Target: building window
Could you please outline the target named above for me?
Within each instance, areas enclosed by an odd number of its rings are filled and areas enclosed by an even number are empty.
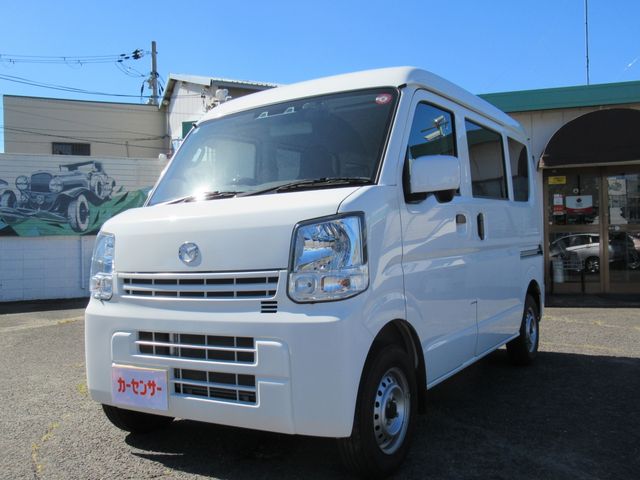
[[[195,123],[195,121],[185,121],[187,122],[182,122],[182,139],[184,139],[193,127]]]
[[[505,174],[502,138],[500,134],[467,120],[465,122],[472,182],[472,192],[474,197],[501,199],[508,199],[506,178]]]
[[[52,154],[57,155],[81,155],[90,156],[90,144],[86,143],[64,143],[52,142]]]
[[[526,145],[525,146],[509,137],[508,139],[509,153],[513,188],[514,192],[514,200],[526,202],[529,198],[529,177],[528,168],[529,162]]]

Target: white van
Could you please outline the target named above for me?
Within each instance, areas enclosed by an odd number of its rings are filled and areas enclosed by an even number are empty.
[[[517,122],[479,98],[429,72],[407,67],[376,70],[332,77],[264,91],[220,105],[193,128],[162,175],[143,208],[130,210],[106,222],[97,238],[91,267],[91,299],[86,312],[86,354],[89,391],[115,425],[129,431],[148,431],[168,424],[175,417],[268,431],[336,438],[346,465],[367,477],[385,476],[398,467],[407,452],[417,412],[424,411],[426,391],[504,344],[515,363],[528,364],[536,355],[543,294],[542,216],[526,134]]]

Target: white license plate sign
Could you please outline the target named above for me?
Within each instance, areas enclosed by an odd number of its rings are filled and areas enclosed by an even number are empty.
[[[167,371],[160,369],[150,369],[116,365],[112,365],[112,400],[117,404],[133,406],[166,411],[168,408],[168,390]]]

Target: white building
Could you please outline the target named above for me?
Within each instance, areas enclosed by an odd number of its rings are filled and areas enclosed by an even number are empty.
[[[163,98],[161,108],[166,112],[167,126],[166,130],[171,140],[172,148],[176,148],[189,131],[194,123],[226,97],[235,98],[266,89],[277,87],[276,84],[261,82],[243,81],[212,77],[175,74],[170,74]]]

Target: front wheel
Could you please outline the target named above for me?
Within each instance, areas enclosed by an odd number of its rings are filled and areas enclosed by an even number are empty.
[[[414,369],[407,353],[395,344],[379,350],[364,372],[359,391],[355,412],[353,429],[350,437],[338,440],[339,451],[346,467],[364,478],[384,478],[398,468],[408,453],[417,409],[417,387]]]
[[[507,343],[507,351],[511,361],[517,365],[527,365],[531,364],[537,355],[539,343],[539,322],[540,318],[539,309],[535,300],[531,295],[527,295],[524,308],[523,316],[520,328],[520,333],[518,337]]]
[[[89,228],[89,211],[90,213],[89,203],[84,194],[80,194],[77,198],[69,202],[67,209],[67,218],[72,229],[77,232],[83,233]]]
[[[153,431],[169,425],[173,421],[173,417],[168,417],[140,412],[118,408],[113,406],[103,404],[102,407],[105,414],[112,424],[122,430],[133,433],[145,433]]]

